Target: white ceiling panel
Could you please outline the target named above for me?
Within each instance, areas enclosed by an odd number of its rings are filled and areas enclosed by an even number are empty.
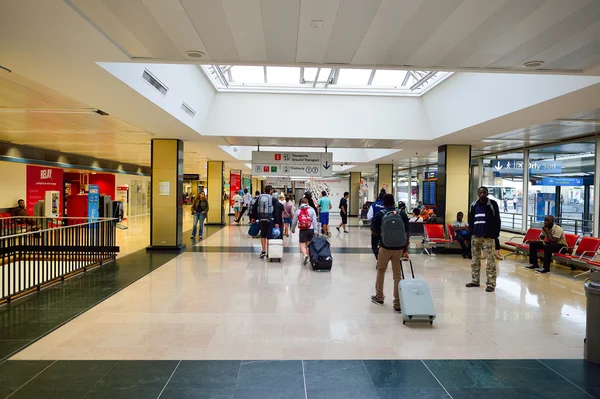
[[[585,29],[550,47],[544,51],[532,56],[531,59],[538,60],[542,60],[546,63],[546,67],[553,65],[553,62],[557,61],[576,51],[580,50],[587,46],[591,45],[598,46],[596,43],[600,37],[600,20]]]
[[[487,43],[505,33],[527,16],[543,5],[546,0],[530,0],[526,1],[518,0],[510,0],[493,15],[486,20],[477,28],[444,56],[439,62],[440,65],[457,67],[462,65],[467,66],[475,66],[486,65],[496,59],[492,56],[486,56],[486,45]],[[464,61],[469,60],[470,64]]]
[[[600,40],[598,40],[580,49],[575,51],[548,65],[545,67],[560,69],[569,68],[584,69],[591,65],[600,65]]]
[[[146,7],[140,2],[133,0],[102,0],[107,7],[119,18],[156,58],[168,60],[183,60],[182,56]]]
[[[325,62],[330,63],[350,63],[355,55],[365,34],[370,26],[382,0],[341,0],[340,5],[328,46],[325,58]]]
[[[300,11],[300,0],[261,0],[261,10],[265,36],[268,61],[272,62],[287,63],[295,63],[297,46]]]
[[[553,25],[548,25],[549,27],[538,35],[530,40],[525,42],[493,63],[490,67],[499,68],[511,68],[516,66],[520,66],[523,62],[532,60],[530,57],[550,47],[555,43],[560,42],[561,38],[569,37],[597,22],[600,15],[600,1],[595,1],[582,8]]]
[[[360,65],[377,64],[383,63],[388,49],[392,46],[398,36],[405,25],[422,4],[424,0],[383,0],[372,21],[351,63]]]
[[[487,42],[484,50],[485,54],[489,56],[493,55],[497,60],[509,53],[524,43],[541,34],[549,27],[557,23],[586,5],[590,0],[549,0],[509,30]],[[471,59],[466,62],[472,64]],[[487,65],[475,65],[478,66],[489,66]]]
[[[301,4],[299,26],[298,45],[296,61],[302,63],[323,63],[327,48],[336,18],[340,4],[340,0],[303,0]],[[312,20],[323,21],[322,27],[318,28],[311,27]]]
[[[507,0],[486,1],[476,0],[465,0],[445,21],[442,25],[435,33],[407,62],[411,65],[437,65],[446,53],[464,40],[470,34],[495,13],[505,4]]]
[[[70,0],[71,6],[79,12],[85,15],[97,25],[99,29],[131,57],[153,58],[154,56],[127,27],[121,21],[103,2],[90,0]]]
[[[142,0],[144,4],[167,35],[177,48],[180,54],[184,55],[187,50],[200,51],[206,54],[203,60],[210,60],[210,56],[205,46],[188,16],[186,11],[179,0]]]
[[[393,44],[389,49],[385,60],[385,64],[408,65],[408,60],[415,54],[425,41],[429,39],[439,28],[450,14],[451,15],[461,4],[463,0],[447,0],[443,1],[429,0],[425,0],[421,6],[406,24]]]
[[[263,62],[267,61],[267,57],[260,4],[260,0],[222,0],[222,4],[239,54],[240,60],[246,62]]]
[[[223,60],[223,62],[233,62],[240,59],[222,4],[219,0],[181,0],[183,5],[202,41],[205,45],[212,59],[217,60]]]

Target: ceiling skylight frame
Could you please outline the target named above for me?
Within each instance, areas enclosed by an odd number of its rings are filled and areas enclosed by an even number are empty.
[[[366,80],[366,84],[339,84],[340,71],[358,70],[358,68],[342,68],[293,66],[289,67],[240,65],[201,65],[200,67],[209,79],[217,91],[232,92],[316,94],[331,94],[389,96],[412,96],[419,97],[453,74],[451,72],[439,71],[404,70],[391,70],[374,68],[370,69],[362,69],[365,73],[354,73],[354,76],[360,76]],[[234,77],[237,71],[245,67],[253,67],[254,73],[256,68],[263,68],[263,74],[264,78],[262,83],[252,82],[234,81]],[[297,74],[289,74],[290,82],[284,82],[280,79],[275,83],[269,83],[269,68],[288,68],[297,70]],[[377,71],[398,71],[403,81],[398,80],[398,85],[373,84],[376,81],[381,81],[377,75]],[[393,75],[388,73],[388,77]],[[344,73],[351,76],[352,74]]]

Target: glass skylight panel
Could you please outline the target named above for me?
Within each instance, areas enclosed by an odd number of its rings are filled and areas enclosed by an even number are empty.
[[[339,94],[363,95],[410,96],[420,96],[452,74],[441,71],[393,70],[345,68],[291,67],[278,66],[210,65],[200,66],[218,91],[234,91],[286,93]]]
[[[267,84],[288,85],[294,85],[300,83],[300,67],[266,67],[267,71]]]
[[[338,75],[336,84],[346,86],[364,86],[368,85],[369,80],[372,70],[370,69],[340,69]]]
[[[260,66],[234,66],[230,68],[231,78],[231,83],[240,84],[265,84],[264,76],[264,67]]]
[[[376,70],[372,83],[372,86],[389,87],[401,87],[408,72],[409,71],[395,70]]]

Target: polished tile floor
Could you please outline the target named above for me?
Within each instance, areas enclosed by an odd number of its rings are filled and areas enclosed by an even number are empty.
[[[365,360],[258,361],[183,361],[10,361],[0,365],[0,398],[24,398],[108,398],[181,399],[185,398],[254,399],[287,399],[322,398],[326,399],[467,398],[546,398],[592,399],[600,394],[600,367],[577,360]]]
[[[247,226],[229,226],[219,230],[203,241],[188,244],[191,248],[15,355],[14,360],[237,360],[423,359],[582,359],[585,328],[585,299],[582,280],[573,280],[570,271],[563,269],[549,275],[538,275],[524,269],[524,259],[501,261],[496,293],[485,293],[484,288],[468,289],[463,285],[470,280],[470,263],[456,254],[412,255],[416,275],[429,281],[438,316],[433,325],[402,325],[401,317],[393,312],[391,304],[392,290],[391,271],[387,276],[385,291],[388,299],[383,307],[370,303],[375,281],[375,262],[370,250],[370,236],[367,228],[351,227],[348,235],[335,233],[331,239],[334,252],[334,267],[331,273],[316,273],[301,265],[295,237],[286,238],[287,251],[282,263],[270,263],[258,258],[260,242],[247,236]]]

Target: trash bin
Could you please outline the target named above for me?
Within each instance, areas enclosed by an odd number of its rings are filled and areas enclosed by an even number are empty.
[[[584,341],[584,359],[593,363],[600,363],[600,272],[592,272],[589,281],[585,281],[585,291],[587,300],[586,319],[586,337]]]

